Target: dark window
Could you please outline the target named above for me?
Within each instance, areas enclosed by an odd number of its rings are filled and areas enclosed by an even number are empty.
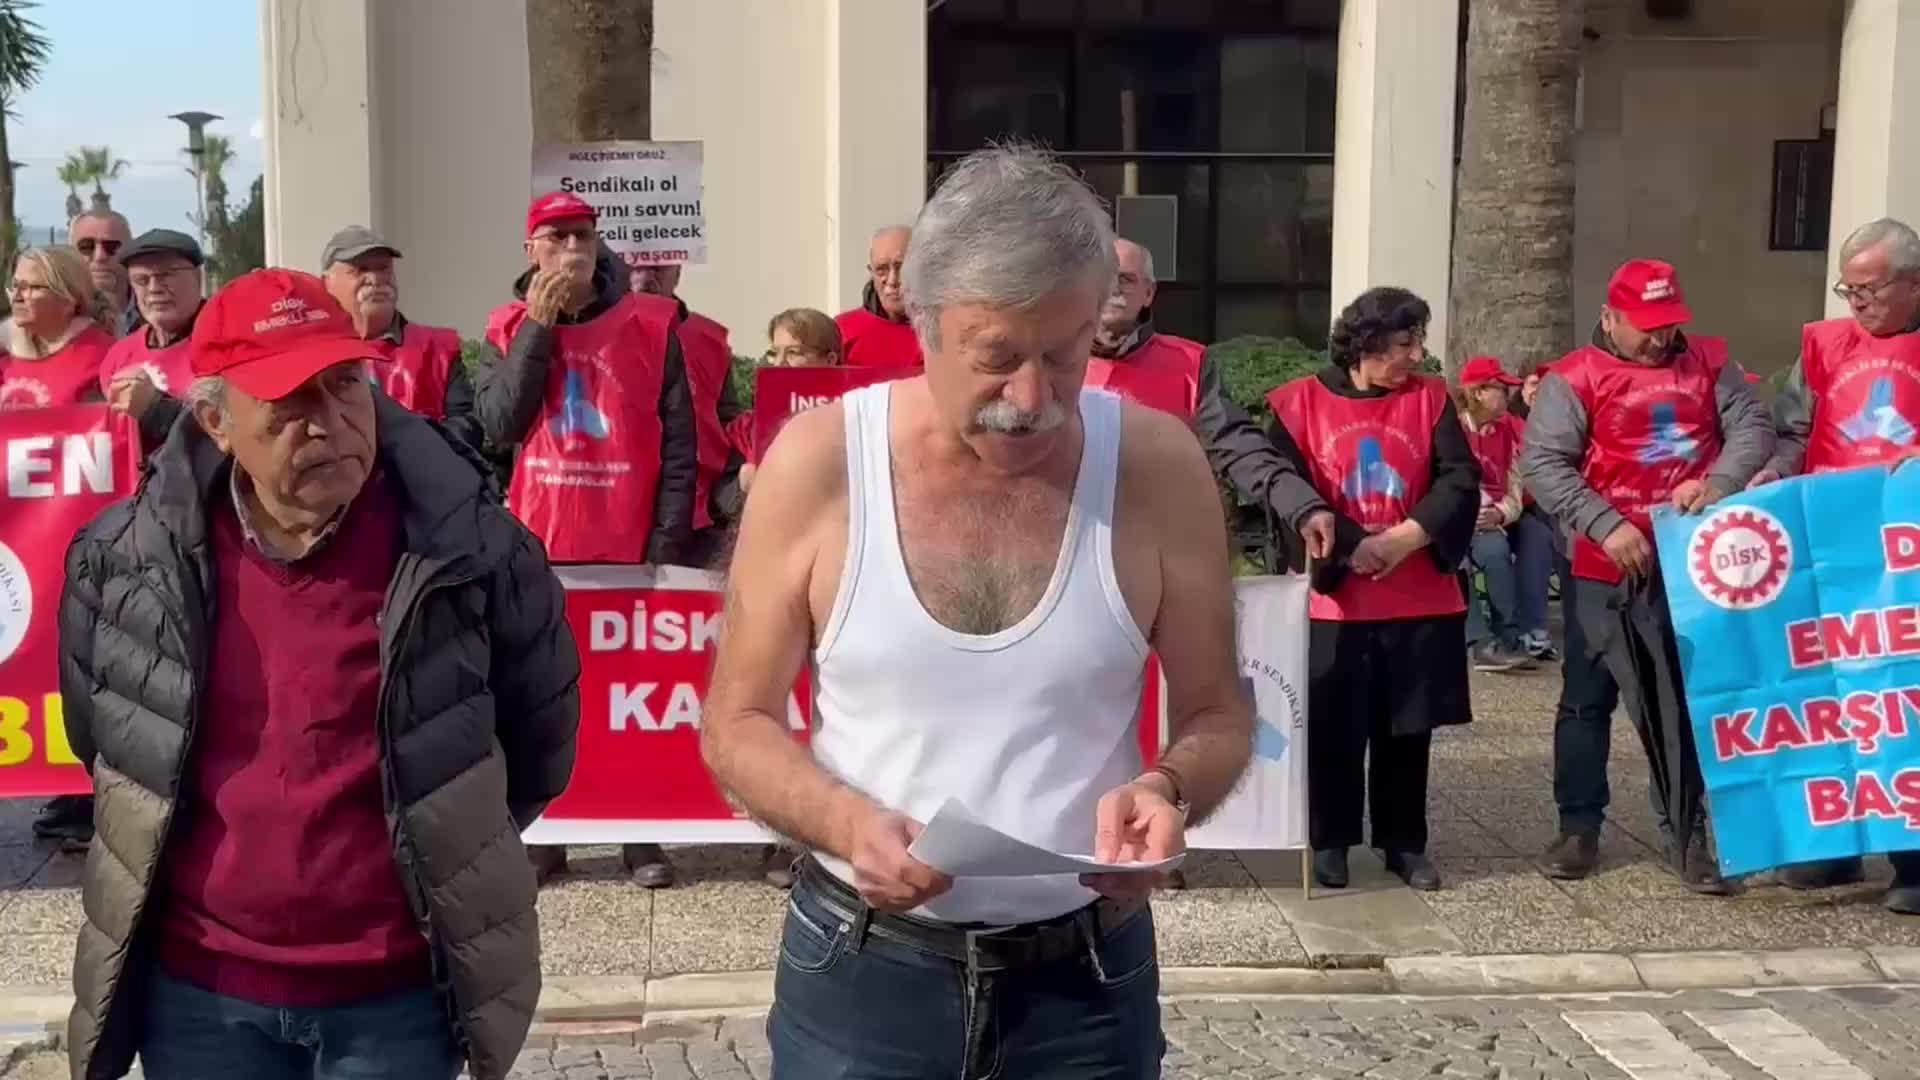
[[[1825,251],[1828,243],[1834,163],[1834,143],[1827,139],[1775,141],[1774,148],[1771,226],[1769,240],[1769,250],[1792,251]]]

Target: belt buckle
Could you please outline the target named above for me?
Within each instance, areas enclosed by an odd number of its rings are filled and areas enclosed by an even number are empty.
[[[965,956],[966,967],[970,974],[991,973],[1008,970],[1010,966],[1003,962],[996,962],[990,965],[983,963],[983,953],[980,947],[981,941],[1001,937],[1008,928],[1004,927],[992,927],[984,929],[964,930]]]

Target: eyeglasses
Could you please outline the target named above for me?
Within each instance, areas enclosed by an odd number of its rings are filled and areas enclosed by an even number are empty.
[[[74,246],[82,255],[92,258],[97,248],[109,257],[115,256],[123,245],[123,241],[115,240],[97,240],[93,238],[85,238],[76,242]]]
[[[871,274],[876,277],[892,277],[899,276],[903,269],[904,261],[892,261],[878,264],[870,264],[868,268]]]
[[[165,284],[170,284],[173,277],[195,269],[191,266],[178,266],[164,269],[136,270],[129,273],[129,284],[133,289],[143,291]]]
[[[597,232],[593,226],[582,226],[571,229],[551,229],[533,234],[532,239],[548,241],[559,246],[567,246],[571,244],[590,245],[597,239]]]
[[[1861,285],[1854,285],[1843,282],[1837,283],[1832,288],[1832,293],[1842,300],[1851,303],[1856,300],[1870,302],[1878,299],[1879,295],[1896,282],[1894,277],[1890,277],[1880,282]]]

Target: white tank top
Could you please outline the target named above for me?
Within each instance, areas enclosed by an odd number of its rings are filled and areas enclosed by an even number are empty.
[[[1136,776],[1142,766],[1136,728],[1148,647],[1117,586],[1112,553],[1113,508],[1120,433],[1120,399],[1102,390],[1083,391],[1079,407],[1086,438],[1053,577],[1036,607],[1015,625],[989,636],[968,635],[945,627],[925,610],[912,587],[900,546],[892,478],[889,384],[881,383],[844,396],[850,514],[847,555],[834,607],[816,652],[818,721],[811,748],[821,766],[879,803],[925,823],[949,796],[959,800],[987,823],[1021,840],[1054,850],[1088,854],[1093,848],[1096,803],[1104,793]],[[961,879],[914,914],[955,923],[1013,924],[1051,918],[1088,904],[1096,895],[1071,876]],[[851,884],[851,868],[821,853],[823,866]]]

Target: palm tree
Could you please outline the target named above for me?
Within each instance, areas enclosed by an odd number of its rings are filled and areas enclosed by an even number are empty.
[[[11,162],[6,121],[12,118],[14,104],[22,94],[36,84],[50,52],[50,43],[37,23],[25,14],[35,6],[30,0],[0,0],[0,162]],[[0,169],[0,259],[4,259],[4,267],[0,269],[0,278],[10,277],[13,257],[20,240],[16,226],[14,177],[11,168]]]
[[[125,159],[114,157],[109,147],[104,146],[90,147],[84,146],[77,152],[86,181],[95,185],[91,200],[93,211],[111,211],[110,196],[103,187],[106,181],[120,179],[130,165]]]
[[[67,218],[69,222],[81,214],[84,208],[78,189],[89,182],[83,164],[76,155],[71,155],[57,168],[56,178],[69,189],[65,205]]]
[[[1574,216],[1574,113],[1585,0],[1470,0],[1465,55],[1465,103],[1454,229],[1448,358],[1451,371],[1469,354],[1499,355],[1513,370],[1530,370],[1574,347],[1572,284]]]
[[[644,140],[651,136],[651,63],[654,32],[653,0],[526,0],[534,142],[563,143],[618,139]]]

